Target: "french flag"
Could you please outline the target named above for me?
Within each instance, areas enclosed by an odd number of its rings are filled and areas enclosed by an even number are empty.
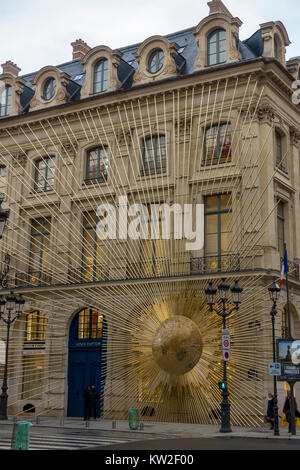
[[[283,260],[282,268],[281,270],[280,284],[279,286],[281,290],[281,288],[283,283],[284,277],[285,274],[288,273],[288,265],[287,250],[285,249]]]

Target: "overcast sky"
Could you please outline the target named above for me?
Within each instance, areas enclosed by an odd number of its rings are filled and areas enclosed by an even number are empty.
[[[141,42],[148,37],[156,34],[164,35],[197,25],[208,13],[207,0],[57,0],[0,0],[1,9],[0,20],[0,56],[1,64],[7,60],[13,60],[22,70],[20,75],[36,71],[47,65],[57,65],[72,60],[72,48],[70,43],[79,38],[85,40],[89,46],[106,45],[114,49]],[[241,40],[246,39],[259,28],[259,23],[281,20],[287,29],[292,44],[287,49],[287,58],[300,55],[300,30],[299,26],[300,10],[300,0],[223,0],[233,16],[239,17],[243,22],[240,32]]]

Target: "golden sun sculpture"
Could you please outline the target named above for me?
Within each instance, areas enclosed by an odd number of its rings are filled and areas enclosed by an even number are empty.
[[[221,356],[220,343],[220,325],[218,320],[209,312],[204,298],[193,292],[186,292],[178,294],[171,294],[162,300],[158,300],[143,310],[139,323],[133,333],[133,363],[138,389],[138,401],[140,405],[140,411],[145,417],[145,410],[151,412],[151,417],[155,408],[155,419],[162,420],[167,417],[170,421],[202,422],[211,422],[212,416],[216,418],[215,410],[218,409],[220,399],[217,384],[221,377],[220,360]]]

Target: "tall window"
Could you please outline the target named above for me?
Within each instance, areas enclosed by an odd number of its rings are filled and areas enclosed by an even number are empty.
[[[55,164],[55,157],[45,157],[36,161],[35,168],[35,191],[40,192],[45,192],[53,189],[54,184]]]
[[[226,260],[223,255],[229,254],[229,248],[231,237],[231,223],[232,219],[231,198],[231,194],[224,194],[226,195],[205,196],[205,256],[210,258],[207,262],[211,264],[208,269],[216,268],[214,269],[222,269],[222,265]]]
[[[11,108],[12,92],[12,87],[9,85],[4,85],[6,86],[0,88],[0,117],[8,116],[10,113]]]
[[[7,180],[7,167],[0,165],[0,192],[4,190],[6,188]]]
[[[99,147],[91,150],[87,153],[87,159],[86,178],[85,183],[102,183],[108,180],[108,147]]]
[[[231,124],[220,124],[222,125],[217,125],[207,128],[205,132],[205,141],[203,159],[202,166],[218,164],[227,163],[231,161]]]
[[[94,93],[97,93],[102,92],[107,90],[108,86],[108,60],[106,59],[102,59],[95,65],[94,70]]]
[[[141,258],[141,274],[146,277],[158,276],[166,274],[168,260],[166,259],[168,251],[167,246],[167,240],[161,239],[162,233],[162,220],[159,215],[156,217],[159,217],[157,221],[152,219],[151,210],[151,205],[147,205],[148,212],[148,216],[144,223],[147,224],[148,239],[141,239],[141,250],[140,254]],[[152,229],[153,226],[153,230],[157,230],[157,239],[151,239]]]
[[[33,311],[35,312],[28,313],[26,317],[26,333],[25,337],[27,342],[32,342],[39,341],[44,342],[46,335],[46,319],[45,314],[39,311]]]
[[[40,219],[33,220],[31,226],[31,236],[30,251],[29,266],[30,284],[37,284],[43,281],[47,282],[51,279],[48,273],[49,269],[50,238],[50,234],[51,218],[38,218]]]
[[[287,171],[286,166],[283,160],[284,158],[284,150],[283,152],[284,146],[284,138],[281,133],[277,130],[275,132],[275,153],[276,167],[280,169],[285,172]]]
[[[102,331],[103,315],[94,309],[92,308],[87,308],[78,313],[78,339],[97,339],[102,338]]]
[[[44,368],[45,358],[45,354],[40,354],[38,355],[24,355],[23,372],[23,382],[22,399],[42,399],[43,391]]]
[[[105,251],[105,246],[102,240],[97,237],[96,228],[101,219],[99,219],[94,211],[83,214],[83,260],[82,264],[83,268],[83,277],[88,281],[97,281],[105,278],[105,274],[107,270]]]
[[[278,39],[277,39],[275,35],[274,40],[274,55],[276,59],[280,59],[279,54],[280,56],[280,51],[279,47],[280,48]]]
[[[283,258],[284,254],[285,231],[285,205],[286,204],[281,201],[280,200],[277,206],[277,231],[278,245],[278,249],[280,253],[281,258]]]
[[[143,139],[142,144],[142,161],[141,176],[146,176],[156,174],[161,174],[166,172],[166,150],[165,135],[156,135]]]
[[[214,30],[208,37],[207,42],[207,51],[208,59],[207,61],[208,65],[215,65],[221,63],[226,62],[226,31],[222,29]]]

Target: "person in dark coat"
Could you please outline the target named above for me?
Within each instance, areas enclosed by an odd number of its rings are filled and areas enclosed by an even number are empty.
[[[90,419],[90,405],[89,400],[90,390],[90,386],[87,386],[84,390],[84,419],[85,421]]]
[[[289,428],[290,430],[291,422],[291,409],[290,407],[292,396],[290,389],[287,393],[287,396],[284,405],[283,409],[283,413],[285,413],[287,422],[289,423]],[[298,411],[296,399],[294,398],[295,413],[295,417],[300,417],[300,412]]]
[[[89,415],[92,416],[92,414],[95,420],[97,416],[97,404],[99,399],[99,395],[94,385],[93,385],[89,393],[89,410],[90,408]]]
[[[266,422],[271,423],[271,429],[274,429],[274,397],[272,393],[269,393],[268,396],[268,403],[266,417],[265,415]]]

